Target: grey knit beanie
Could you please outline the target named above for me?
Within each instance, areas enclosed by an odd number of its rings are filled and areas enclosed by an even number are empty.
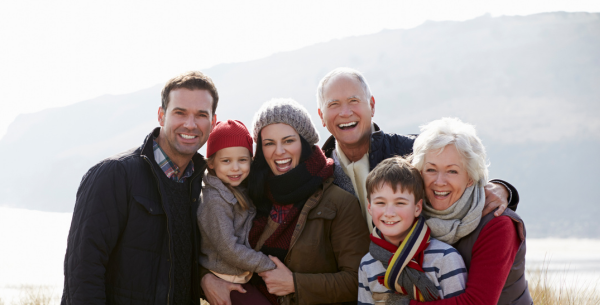
[[[253,120],[253,138],[256,143],[258,140],[259,132],[266,126],[271,124],[282,123],[289,125],[295,129],[297,133],[305,139],[311,146],[316,144],[319,140],[319,135],[306,108],[292,99],[272,99],[272,100],[265,102],[255,114]]]

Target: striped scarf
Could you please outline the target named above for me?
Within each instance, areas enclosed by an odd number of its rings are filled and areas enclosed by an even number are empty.
[[[419,301],[431,301],[439,299],[439,295],[437,289],[433,283],[424,273],[422,266],[425,249],[429,246],[430,230],[425,221],[424,217],[420,215],[414,223],[406,237],[399,246],[395,246],[384,239],[382,233],[375,227],[370,237],[372,242],[369,251],[374,258],[382,262],[386,270],[385,275],[378,277],[378,281],[387,288],[399,294],[407,295],[412,299]]]

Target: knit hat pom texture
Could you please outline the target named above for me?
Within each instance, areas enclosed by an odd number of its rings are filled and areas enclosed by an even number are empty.
[[[252,139],[249,132],[246,127],[241,121],[235,120],[229,120],[225,121],[218,121],[209,136],[207,143],[207,156],[209,157],[221,149],[231,147],[243,147],[247,148],[252,156]]]

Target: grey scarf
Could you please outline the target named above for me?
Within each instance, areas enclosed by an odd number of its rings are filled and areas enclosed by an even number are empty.
[[[459,200],[454,203],[448,208],[442,211],[435,210],[428,201],[424,203],[423,211],[427,218],[426,224],[431,228],[431,235],[435,238],[451,245],[455,243],[463,237],[471,233],[478,225],[482,216],[482,213],[485,202],[485,194],[484,189],[485,181],[479,181],[479,182],[467,188]]]

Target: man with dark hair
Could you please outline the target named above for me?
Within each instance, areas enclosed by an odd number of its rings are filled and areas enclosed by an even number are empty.
[[[198,229],[195,221],[205,164],[204,158],[196,151],[205,143],[216,122],[216,109],[218,101],[218,93],[211,79],[200,72],[188,72],[169,80],[162,91],[162,104],[158,110],[158,121],[160,126],[147,136],[141,147],[127,151],[104,160],[94,166],[84,175],[77,193],[64,264],[64,274],[65,278],[62,304],[198,304],[200,296],[200,267],[197,260],[200,242]]]

